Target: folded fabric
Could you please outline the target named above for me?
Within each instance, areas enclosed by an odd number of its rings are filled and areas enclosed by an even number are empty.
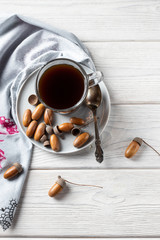
[[[16,102],[17,96],[21,85],[29,74],[47,62],[53,59],[62,57],[72,59],[87,67],[89,72],[93,72],[95,68],[94,64],[86,47],[80,42],[76,36],[71,33],[61,30],[55,28],[25,17],[14,15],[6,19],[0,19],[0,97],[1,101],[0,112],[0,224],[4,231],[11,226],[14,216],[20,197],[23,186],[28,170],[31,158],[32,150],[32,145],[28,139],[17,129]],[[18,177],[12,180],[7,180],[3,178],[3,172],[15,162],[19,162],[23,167],[23,173]]]

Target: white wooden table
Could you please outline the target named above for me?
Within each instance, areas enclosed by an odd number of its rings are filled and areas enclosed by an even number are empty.
[[[160,0],[154,0],[78,0],[31,0],[0,0],[0,14],[6,13],[17,13],[36,18],[57,27],[65,29],[74,33],[84,42],[91,52],[97,68],[104,72],[105,82],[111,95],[112,109],[109,123],[102,137],[105,156],[104,163],[98,164],[94,158],[94,149],[89,149],[82,154],[74,156],[57,156],[42,151],[38,148],[34,148],[31,166],[13,227],[8,231],[4,232],[0,231],[0,237],[15,238],[27,237],[31,239],[38,238],[92,238],[103,238],[160,237],[160,158],[149,148],[143,145],[135,158],[129,160],[124,157],[125,148],[132,139],[137,136],[142,137],[160,151]],[[55,180],[58,174],[72,181],[83,183],[104,185],[104,190],[82,187],[70,186],[66,189],[55,199],[49,198],[46,193]]]

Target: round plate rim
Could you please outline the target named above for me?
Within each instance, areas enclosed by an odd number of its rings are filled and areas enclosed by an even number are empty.
[[[37,68],[31,73],[27,76],[25,78],[22,84],[19,89],[17,96],[16,103],[16,114],[18,126],[20,130],[24,135],[32,144],[41,149],[48,152],[58,155],[66,155],[75,154],[81,152],[86,149],[92,144],[93,144],[95,137],[93,137],[93,138],[88,144],[81,148],[75,150],[77,151],[71,152],[60,152],[62,151],[56,152],[47,148],[44,148],[42,144],[42,147],[35,142],[32,138],[28,138],[25,133],[21,125],[20,120],[18,116],[18,108],[19,98],[22,90],[25,84],[29,78],[37,72],[40,68]],[[99,82],[102,83],[105,90],[107,94],[108,106],[108,116],[107,120],[104,125],[101,131],[100,135],[102,134],[106,127],[108,123],[110,117],[111,107],[111,102],[109,93],[107,88],[104,82],[103,81]]]

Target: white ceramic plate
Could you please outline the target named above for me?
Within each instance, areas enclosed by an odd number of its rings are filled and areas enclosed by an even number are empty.
[[[31,94],[35,94],[35,85],[36,77],[38,70],[37,70],[27,77],[24,83],[20,88],[17,100],[17,104],[16,108],[19,127],[25,135],[26,129],[22,124],[23,114],[26,109],[31,109],[31,111],[33,111],[35,107],[29,104],[28,102],[28,98]],[[48,148],[44,147],[42,143],[36,141],[32,138],[29,138],[32,143],[38,147],[46,151],[56,154],[62,154],[75,153],[79,151],[81,151],[86,148],[93,143],[94,139],[94,124],[92,123],[81,130],[88,132],[90,134],[90,138],[88,142],[82,147],[78,149],[73,146],[73,142],[76,136],[72,136],[69,132],[65,134],[65,138],[62,140],[60,137],[61,151],[57,152],[55,152],[50,148]],[[110,100],[108,92],[106,87],[104,83],[100,82],[99,86],[100,86],[102,93],[102,102],[100,106],[97,111],[97,115],[99,118],[98,122],[100,134],[102,134],[102,133],[106,126],[108,121],[110,109]],[[59,125],[65,122],[69,122],[70,117],[79,117],[84,119],[84,120],[91,116],[92,116],[92,112],[83,104],[78,110],[73,112],[73,113],[65,115],[57,114],[59,113],[54,113],[54,119],[53,124],[55,125]],[[44,121],[43,120],[43,116],[39,121],[40,122]]]

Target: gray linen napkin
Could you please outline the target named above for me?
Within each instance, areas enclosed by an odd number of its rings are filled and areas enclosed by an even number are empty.
[[[0,19],[0,97],[1,101],[0,110],[0,224],[4,231],[11,226],[20,197],[23,186],[28,170],[31,158],[32,150],[32,145],[28,139],[17,129],[16,104],[17,95],[21,85],[29,74],[50,60],[61,57],[72,59],[87,67],[92,72],[96,69],[88,51],[82,43],[78,40],[76,36],[71,33],[61,30],[55,28],[22,16],[13,15],[6,19]],[[18,177],[12,180],[5,180],[3,177],[3,172],[15,162],[19,162],[23,167],[23,173]]]

